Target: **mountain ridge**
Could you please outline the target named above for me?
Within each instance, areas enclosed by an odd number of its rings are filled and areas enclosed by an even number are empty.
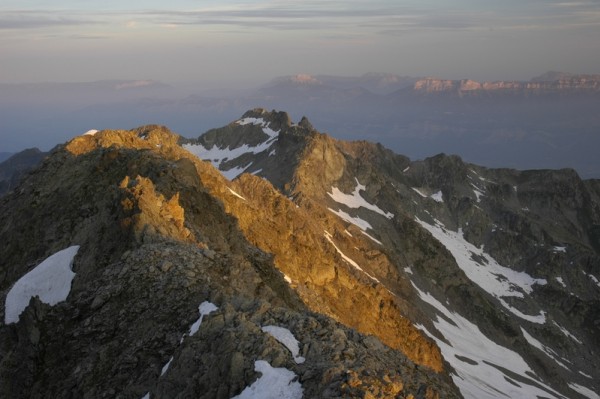
[[[439,241],[463,239],[448,232],[457,231],[475,245],[469,250],[474,264],[511,264],[523,276],[548,274],[549,270],[540,268],[539,264],[558,263],[556,256],[572,244],[574,249],[582,244],[583,256],[577,261],[592,268],[582,274],[582,283],[590,289],[583,297],[593,298],[594,280],[585,276],[597,267],[597,251],[598,199],[594,181],[582,182],[573,170],[551,171],[535,171],[493,170],[463,163],[458,157],[441,155],[422,161],[411,162],[406,158],[394,155],[378,145],[358,142],[347,143],[316,134],[311,137],[290,181],[277,184],[300,205],[315,211],[321,202],[330,205],[320,213],[333,212],[347,223],[348,228],[357,228],[350,234],[365,234],[372,241],[383,243],[386,255],[398,269],[413,270],[416,263],[422,262],[422,252],[410,248],[423,248],[424,237],[417,226],[425,227]],[[556,294],[556,285],[562,288],[563,277],[532,280],[538,300],[524,293],[531,289],[524,285],[520,301],[502,299],[511,291],[491,291],[508,314],[533,324],[546,324],[545,310],[535,316],[528,316]],[[439,259],[419,271],[438,281],[445,281],[442,292],[462,304],[463,311],[473,312],[472,303],[478,303],[485,308],[497,305],[475,291],[464,291],[459,288],[475,277],[470,269],[456,270],[454,277],[449,278],[448,270],[454,269],[446,260]],[[264,156],[277,157],[270,146],[261,153],[244,158],[243,162],[233,156],[220,169],[236,168],[236,173],[247,171],[269,179],[271,171],[265,169]],[[370,209],[379,209],[384,216],[397,203],[398,194],[405,199],[399,212],[393,212],[394,228],[382,222],[386,219],[361,209],[351,212],[330,200],[337,196],[342,201],[366,200]],[[490,324],[478,327],[500,339],[493,330],[497,328],[520,338],[525,347],[533,341],[504,315],[491,313]],[[580,324],[589,318],[595,319],[594,310],[597,306],[593,300],[584,306],[587,310],[578,316]],[[447,259],[458,258],[460,253],[445,253],[444,245],[433,250]],[[562,314],[559,319],[573,309],[564,302],[554,310]],[[543,242],[550,246],[550,250],[531,250]],[[577,275],[560,268],[551,273],[567,273],[577,280]],[[487,254],[476,255],[476,246],[487,249]],[[425,201],[426,212],[417,203],[415,197]],[[589,209],[578,215],[570,213],[575,209]],[[411,244],[406,232],[416,234]],[[395,242],[403,243],[399,249],[393,250]],[[403,236],[398,236],[398,226],[402,226]],[[371,276],[379,279],[380,275],[371,270]],[[352,251],[349,259],[361,256]],[[344,194],[353,191],[353,200]],[[319,179],[311,178],[318,169]],[[538,181],[548,182],[549,186],[539,185]],[[261,125],[268,126],[268,115]],[[555,223],[565,229],[550,227]],[[489,201],[485,212],[481,206]],[[340,250],[347,255],[352,249]],[[570,209],[556,214],[557,209]],[[421,284],[429,285],[426,280],[419,280]],[[502,341],[507,345],[515,345],[510,341]]]
[[[566,93],[579,92],[588,92],[593,93],[600,90],[600,75],[560,75],[552,80],[541,80],[538,78],[527,82],[511,81],[480,82],[468,79],[456,80],[447,80],[435,78],[430,78],[420,79],[414,84],[413,89],[416,92],[432,93],[439,92],[456,92],[462,94],[470,93],[487,92],[507,93],[525,95],[529,93],[534,94]],[[544,75],[540,78],[544,79]]]
[[[232,397],[259,376],[252,369],[252,359],[263,358],[275,367],[289,367],[301,374],[306,395],[332,397],[372,392],[377,398],[402,391],[417,397],[441,390],[450,396],[458,395],[448,379],[417,366],[398,351],[391,351],[375,338],[366,338],[320,315],[310,316],[279,272],[274,269],[269,256],[247,242],[232,218],[224,210],[242,200],[235,194],[236,184],[228,183],[219,172],[174,144],[178,138],[160,126],[147,126],[131,131],[106,131],[78,137],[57,150],[13,192],[2,198],[3,242],[2,286],[3,293],[31,264],[75,240],[82,246],[73,266],[76,275],[68,301],[51,307],[33,299],[17,324],[1,325],[3,395],[35,396],[39,391],[65,398],[70,391],[98,397],[141,397],[149,390],[163,398],[194,393],[202,397]],[[266,344],[257,326],[275,323],[302,332],[302,347],[307,366],[297,366],[274,341]],[[215,301],[221,310],[199,337],[182,339],[180,353],[176,343],[192,321],[194,307],[203,300]],[[190,351],[198,351],[213,359],[208,363],[195,361]],[[219,342],[223,349],[201,346],[212,340]],[[75,319],[64,326],[64,316],[74,313]],[[200,375],[193,379],[185,370],[190,368]],[[207,371],[209,363],[222,365]],[[169,361],[168,353],[175,353],[175,361]],[[62,352],[71,360],[59,360]],[[101,358],[87,356],[97,351]],[[22,266],[10,269],[9,263]],[[135,325],[154,327],[138,329]],[[45,219],[45,225],[34,222]],[[305,340],[312,335],[315,342]]]
[[[161,126],[149,125],[128,131],[108,130],[78,137],[58,148],[13,191],[0,199],[1,242],[0,289],[3,294],[27,271],[53,253],[74,244],[81,245],[73,265],[75,278],[67,301],[51,306],[32,298],[18,323],[0,325],[0,376],[5,394],[50,392],[65,398],[68,392],[98,397],[181,397],[186,394],[204,397],[233,397],[262,375],[253,369],[257,360],[294,372],[307,397],[457,397],[538,396],[578,398],[597,390],[597,371],[599,288],[600,192],[597,180],[582,181],[574,171],[523,171],[484,168],[444,154],[416,162],[374,143],[340,141],[317,131],[305,117],[297,124],[284,112],[253,109],[227,125],[195,139],[182,138]],[[260,330],[273,324],[288,328],[300,343],[300,354],[294,356]],[[185,333],[198,315],[198,304],[210,301],[219,309],[204,318],[196,336]]]

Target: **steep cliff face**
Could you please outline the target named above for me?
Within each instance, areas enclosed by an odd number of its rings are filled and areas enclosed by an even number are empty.
[[[213,167],[176,144],[181,139],[160,126],[148,126],[130,131],[104,131],[76,138],[58,149],[14,191],[1,199],[0,317],[0,397],[174,397],[231,398],[250,386],[262,397],[285,394],[289,397],[385,397],[428,398],[461,396],[445,371],[438,347],[399,313],[400,302],[364,273],[350,266],[333,242],[342,231],[338,220],[325,212],[323,222],[304,209],[299,208],[264,179],[246,174],[232,183]],[[56,286],[42,284],[44,272],[56,270],[71,270],[74,274],[65,298],[49,302],[40,289],[55,294]],[[391,334],[396,327],[408,336]],[[323,225],[331,225],[327,236]]]
[[[314,225],[300,228],[286,207],[257,206],[247,213],[237,211],[242,228],[255,244],[276,254],[275,263],[296,283],[301,297],[303,287],[312,285],[320,298],[333,297],[339,304],[338,286],[343,285],[361,294],[350,301],[364,304],[362,313],[374,312],[368,289],[346,283],[348,269],[371,284],[381,299],[379,319],[389,320],[391,313],[399,314],[436,341],[462,394],[469,397],[497,396],[500,391],[513,396],[584,397],[597,388],[598,321],[600,260],[598,251],[599,201],[596,181],[582,181],[574,171],[534,171],[494,170],[467,164],[457,157],[442,155],[414,163],[375,144],[364,142],[341,142],[311,130],[297,130],[295,150],[281,157],[276,146],[288,138],[283,128],[259,154],[245,156],[244,161],[254,173],[267,179],[275,172],[268,165],[286,169],[273,184],[299,207],[294,212],[309,212]],[[313,259],[298,249],[298,242],[308,242],[308,248],[331,247],[347,267],[322,268],[297,276],[298,265]],[[245,199],[261,191],[246,174],[234,180]],[[267,214],[287,215],[267,224],[283,238],[274,242],[267,240],[261,225]],[[363,316],[358,319],[339,320],[367,333],[377,318]],[[275,115],[261,110],[256,124],[267,129]],[[323,229],[325,241],[304,239],[304,231]],[[238,143],[227,148],[230,165],[239,163]],[[419,349],[407,345],[398,347],[418,361]],[[378,322],[378,334],[389,346],[385,323]],[[318,310],[330,313],[332,307],[321,299]],[[257,203],[273,204],[268,195]],[[331,292],[318,291],[321,283]],[[229,126],[241,125],[245,117]],[[271,163],[263,162],[267,153]]]

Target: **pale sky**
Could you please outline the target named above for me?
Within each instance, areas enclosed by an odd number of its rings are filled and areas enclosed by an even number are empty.
[[[91,81],[109,79],[151,79],[167,82],[197,81],[226,86],[238,84],[252,86],[277,76],[301,73],[317,74],[360,75],[367,72],[395,73],[400,75],[487,80],[513,79],[525,80],[551,70],[579,73],[600,73],[600,1],[518,0],[449,0],[392,1],[380,0],[312,1],[195,1],[191,0],[149,1],[2,0],[0,4],[0,83],[67,81]]]

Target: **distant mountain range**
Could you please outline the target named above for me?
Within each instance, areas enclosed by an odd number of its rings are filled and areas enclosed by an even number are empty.
[[[367,74],[357,77],[341,77],[325,75],[311,75],[303,74],[277,78],[265,85],[264,89],[291,87],[342,89],[363,89],[375,94],[390,94],[397,91],[406,91],[431,93],[448,92],[463,93],[475,93],[485,91],[505,91],[514,94],[531,95],[527,92],[538,93],[555,91],[600,92],[600,75],[594,75],[572,74],[560,72],[547,72],[528,81],[500,81],[480,82],[469,79],[453,80],[434,77],[423,77],[419,78],[389,74]]]
[[[298,75],[278,78],[256,89],[225,93],[186,87],[176,87],[150,81],[114,81],[74,84],[15,85],[1,87],[0,112],[2,141],[12,146],[1,150],[16,152],[25,147],[39,147],[46,150],[80,132],[95,128],[134,126],[150,122],[167,125],[184,136],[193,137],[211,128],[226,123],[250,108],[288,109],[296,120],[306,115],[323,130],[337,138],[353,140],[367,139],[384,145],[413,159],[420,159],[440,153],[456,154],[471,162],[492,167],[508,167],[520,169],[575,168],[582,177],[600,177],[600,166],[595,149],[600,147],[600,115],[600,76],[549,72],[527,81],[479,82],[467,79],[455,80],[424,77],[409,77],[390,74],[369,74],[353,77]]]

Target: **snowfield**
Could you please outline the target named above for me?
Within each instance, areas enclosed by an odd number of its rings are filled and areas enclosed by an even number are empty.
[[[527,332],[522,326],[521,328],[522,334],[528,343],[532,346],[545,353],[549,357],[553,360],[561,367],[565,368],[566,370],[570,370],[570,367],[567,366],[558,359],[558,355],[555,351],[548,347],[544,345]],[[570,363],[567,359],[561,359],[565,362]]]
[[[535,284],[544,285],[548,282],[544,279],[536,279],[526,273],[517,271],[501,265],[489,254],[465,240],[461,229],[455,232],[449,230],[440,222],[436,220],[433,226],[417,218],[417,222],[432,234],[439,242],[445,246],[455,259],[458,265],[465,273],[470,280],[498,299],[503,306],[516,316],[534,323],[543,324],[546,320],[545,314],[542,310],[538,315],[526,315],[506,302],[502,297],[511,297],[524,298],[524,294],[530,294]]]
[[[477,326],[458,314],[451,311],[430,294],[422,291],[413,283],[414,287],[420,298],[438,311],[439,315],[433,322],[434,326],[443,335],[443,339],[433,334],[420,324],[416,326],[437,342],[444,357],[454,368],[456,374],[452,374],[453,381],[458,387],[465,398],[481,399],[490,398],[563,398],[563,396],[541,381],[519,354],[505,347],[498,345],[482,333]]]
[[[47,258],[41,263],[18,280],[13,286],[7,295],[5,303],[5,324],[9,324],[18,322],[21,314],[29,304],[31,298],[37,296],[42,302],[53,305],[66,300],[70,292],[72,281],[75,275],[72,270],[72,266],[74,258],[80,247],[76,245],[67,248],[56,253]]]

